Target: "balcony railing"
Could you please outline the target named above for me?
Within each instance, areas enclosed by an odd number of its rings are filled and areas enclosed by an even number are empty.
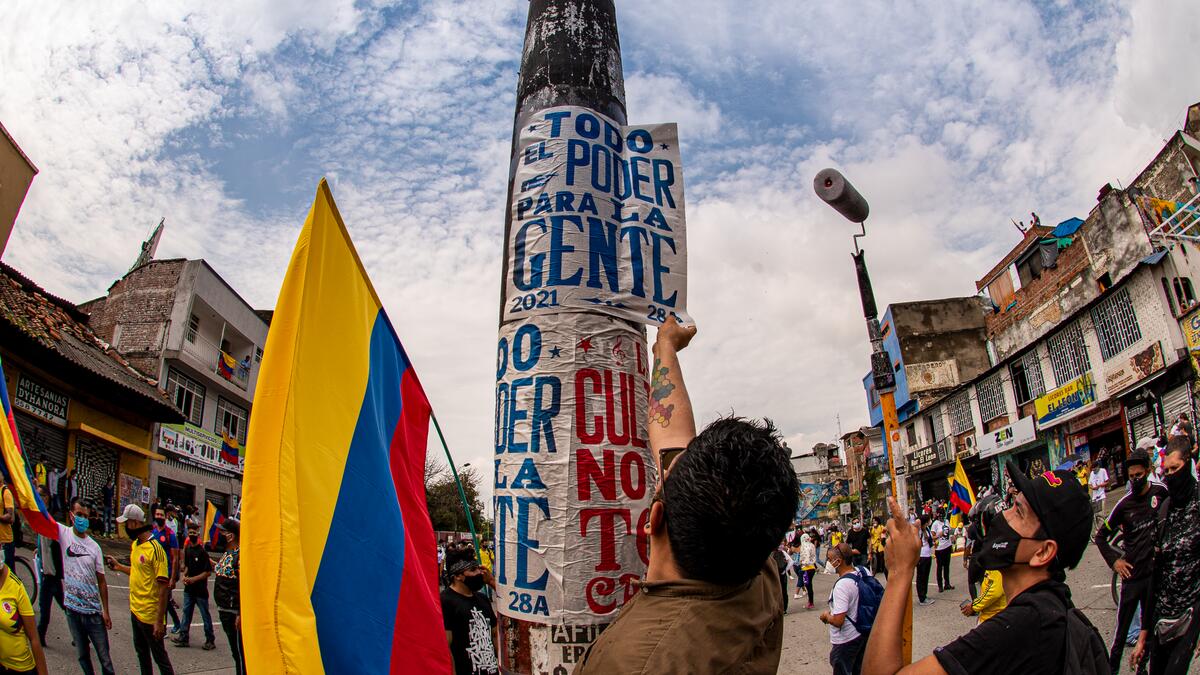
[[[217,346],[201,337],[197,334],[192,341],[184,340],[182,350],[203,364],[218,376],[243,389],[248,389],[250,368],[245,362],[240,362],[233,356],[221,350]]]
[[[1200,241],[1200,192],[1187,202],[1182,204],[1165,200],[1159,200],[1148,197],[1139,197],[1139,204],[1156,225],[1149,231],[1152,238]]]

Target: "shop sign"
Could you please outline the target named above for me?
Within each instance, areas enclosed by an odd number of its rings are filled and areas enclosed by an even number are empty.
[[[908,456],[908,464],[910,473],[916,473],[947,462],[949,455],[947,449],[949,445],[949,438],[918,449]]]
[[[241,458],[236,466],[221,460],[222,439],[213,433],[191,424],[160,424],[158,447],[162,450],[173,453],[185,462],[224,474],[234,473],[239,475],[242,471]]]
[[[1144,416],[1149,413],[1149,407],[1147,402],[1143,401],[1143,402],[1126,408],[1127,418],[1133,420]]]
[[[956,360],[951,360],[936,361],[906,365],[905,370],[909,392],[913,393],[956,386],[959,382],[959,378]]]
[[[1037,439],[1033,418],[1029,416],[1010,424],[983,435],[979,444],[979,457],[984,458],[1004,453],[1016,448],[1032,442]]]
[[[1068,433],[1075,434],[1103,422],[1120,414],[1121,407],[1119,401],[1111,399],[1099,404],[1096,410],[1085,415],[1071,420],[1068,425]]]
[[[13,406],[30,413],[43,420],[62,427],[66,427],[69,402],[69,396],[53,390],[22,374],[18,380],[15,396],[12,401]]]
[[[1095,387],[1092,373],[1089,371],[1065,384],[1035,399],[1035,413],[1037,425],[1040,429],[1053,424],[1074,412],[1081,410],[1095,402]]]
[[[1105,368],[1105,384],[1110,395],[1127,389],[1165,367],[1164,359],[1160,342],[1155,342],[1150,346],[1129,358],[1111,361]]]
[[[1194,373],[1200,373],[1200,307],[1193,310],[1179,322],[1189,351]]]

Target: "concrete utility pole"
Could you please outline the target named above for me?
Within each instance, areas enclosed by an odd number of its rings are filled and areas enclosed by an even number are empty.
[[[874,386],[880,397],[884,427],[884,441],[887,454],[892,493],[904,508],[906,504],[905,496],[897,487],[895,456],[899,440],[898,419],[894,398],[895,376],[890,359],[884,348],[877,308],[865,261],[865,252],[858,248],[858,238],[865,236],[865,221],[869,214],[868,202],[839,171],[824,168],[814,179],[814,189],[818,196],[850,221],[859,224],[861,233],[854,235],[855,251],[853,256],[863,312],[872,349],[871,361]],[[903,624],[903,662],[908,665],[912,660],[912,598],[910,593]]]
[[[506,215],[497,370],[495,514],[496,570],[500,612],[500,666],[506,672],[555,675],[571,673],[590,643],[636,590],[632,582],[644,574],[647,546],[642,531],[657,477],[647,440],[646,402],[649,385],[645,328],[624,319],[578,308],[558,309],[554,286],[560,272],[552,252],[547,259],[545,292],[508,297],[509,280],[531,277],[512,235],[515,227],[528,227],[530,222],[514,222],[514,203],[537,191],[539,182],[517,179],[522,166],[560,161],[547,143],[530,144],[521,134],[583,122],[594,123],[598,112],[620,127],[626,124],[622,62],[613,0],[534,0],[530,1],[514,121]],[[527,299],[529,311],[537,294],[538,312],[505,320],[507,307]],[[605,123],[604,137],[620,147],[621,138],[611,138],[612,127]],[[560,106],[574,107],[568,112],[546,112]],[[544,185],[554,174],[536,177]],[[585,125],[580,133],[601,132]],[[540,311],[546,301],[555,309]]]

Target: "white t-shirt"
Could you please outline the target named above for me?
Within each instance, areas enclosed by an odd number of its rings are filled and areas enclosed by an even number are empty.
[[[936,550],[940,551],[950,547],[952,544],[951,531],[949,527],[944,521],[936,520],[931,527],[931,531],[936,540]]]
[[[1089,486],[1092,490],[1091,497],[1092,501],[1101,501],[1105,499],[1106,494],[1106,490],[1103,486],[1109,479],[1106,469],[1100,468],[1096,468],[1092,470],[1089,479]]]
[[[66,608],[81,614],[100,614],[103,609],[99,592],[98,576],[103,576],[105,571],[102,551],[96,541],[89,536],[81,537],[77,536],[73,529],[65,526],[58,523],[59,539],[63,560],[63,603]]]
[[[932,540],[930,536],[927,536],[928,528],[922,527],[918,521],[917,526],[918,528],[921,547],[919,556],[923,558],[927,558],[932,556]]]
[[[832,645],[846,644],[861,635],[854,627],[849,619],[856,617],[859,600],[859,594],[856,580],[849,577],[858,573],[853,572],[845,576],[841,577],[835,582],[829,598],[829,608],[830,614],[846,614],[846,619],[840,628],[828,623],[830,639]]]

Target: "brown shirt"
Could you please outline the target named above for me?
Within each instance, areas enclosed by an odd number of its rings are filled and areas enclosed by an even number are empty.
[[[639,593],[622,608],[618,617],[597,639],[575,673],[579,675],[694,673],[774,674],[778,671],[783,635],[783,614],[781,582],[777,568],[768,557],[760,574],[744,584],[731,587],[693,580],[645,582]]]

